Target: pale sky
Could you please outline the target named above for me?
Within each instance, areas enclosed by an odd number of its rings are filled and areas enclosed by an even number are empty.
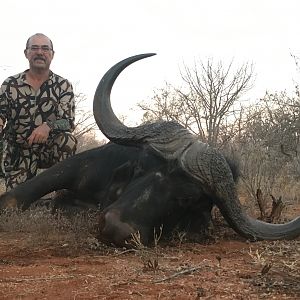
[[[299,0],[139,0],[84,0],[44,1],[28,0],[24,1],[11,0],[1,2],[0,32],[1,40],[0,63],[0,82],[10,75],[18,73],[28,68],[28,63],[23,54],[27,38],[36,32],[42,32],[52,39],[56,53],[50,69],[56,73],[69,79],[77,87],[77,91],[85,94],[88,98],[87,107],[92,108],[92,102],[95,90],[102,76],[112,65],[129,56],[142,53],[155,52],[156,56],[140,61],[127,68],[119,77],[113,89],[112,104],[117,114],[130,114],[129,109],[142,100],[150,99],[154,89],[162,87],[165,81],[175,84],[180,82],[179,69],[183,62],[192,67],[194,60],[211,58],[225,62],[233,59],[237,67],[245,62],[253,63],[256,76],[254,87],[244,98],[258,98],[263,96],[266,90],[272,91],[289,90],[293,88],[293,79],[300,81],[299,75],[295,70],[295,65],[289,53],[300,56],[300,23],[299,18],[300,4]]]

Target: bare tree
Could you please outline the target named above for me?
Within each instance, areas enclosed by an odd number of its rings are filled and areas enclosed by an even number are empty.
[[[215,66],[212,60],[208,60],[207,63],[200,62],[200,67],[195,63],[193,70],[185,66],[182,75],[183,80],[186,82],[189,88],[189,93],[184,93],[179,91],[182,99],[186,100],[188,106],[193,114],[200,111],[202,112],[204,121],[197,124],[202,131],[207,133],[207,142],[212,145],[217,145],[218,138],[220,131],[220,127],[225,118],[229,116],[234,111],[234,105],[244,92],[246,92],[250,87],[250,80],[253,74],[252,67],[247,64],[243,65],[235,71],[232,71],[232,62],[226,67],[223,66],[222,62],[218,62]]]
[[[87,134],[94,130],[98,129],[94,119],[93,114],[91,111],[87,110],[85,104],[86,100],[87,100],[85,95],[81,93],[79,93],[75,95],[76,118],[75,121],[75,128],[74,133],[76,137],[78,140]]]
[[[277,157],[282,156],[290,160],[299,157],[300,145],[300,103],[298,95],[288,95],[286,91],[281,92],[271,93],[267,93],[259,101],[254,107],[254,105],[244,113],[244,124],[241,136],[238,142],[259,145],[272,150]]]
[[[97,138],[96,133],[95,131],[90,131],[81,136],[81,137],[78,141],[77,149],[77,153],[78,153],[94,148],[99,147],[107,143],[107,140]]]
[[[297,193],[295,188],[299,185],[298,181],[300,177],[300,168],[299,149],[300,151],[299,135],[300,129],[299,125],[300,113],[299,98],[296,94],[290,95],[285,92],[268,93],[244,112],[242,118],[242,124],[239,135],[237,135],[233,141],[235,148],[239,154],[240,158],[240,165],[244,187],[254,200],[257,189],[260,189],[269,194],[281,194],[286,193],[285,197],[292,200]]]
[[[200,61],[200,66],[196,62],[192,69],[184,65],[183,71],[180,72],[183,80],[183,87],[179,88],[175,88],[170,84],[166,83],[165,87],[157,91],[152,99],[155,104],[139,103],[139,107],[145,112],[143,121],[162,119],[177,121],[197,135],[204,141],[214,146],[218,145],[220,135],[220,131],[228,118],[233,116],[237,107],[235,105],[242,95],[251,88],[252,84],[251,80],[253,75],[253,70],[252,65],[246,64],[234,71],[232,62],[225,68],[221,61],[215,65],[211,59],[204,63]]]
[[[269,138],[270,146],[277,145],[279,151],[280,148],[281,153],[291,158],[299,156],[300,146],[300,100],[298,95],[294,96],[290,96],[285,92],[271,94],[267,93],[265,95],[261,100],[264,106],[266,111],[265,122],[269,122]]]

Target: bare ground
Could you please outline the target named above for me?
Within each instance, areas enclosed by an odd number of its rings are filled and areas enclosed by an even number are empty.
[[[207,239],[201,243],[193,243],[185,241],[181,238],[159,243],[157,247],[132,250],[121,249],[105,246],[92,239],[80,246],[69,243],[60,243],[59,239],[37,240],[32,233],[20,232],[0,232],[0,299],[300,299],[300,240],[293,241],[249,243],[239,238],[229,229],[217,229],[214,239]]]

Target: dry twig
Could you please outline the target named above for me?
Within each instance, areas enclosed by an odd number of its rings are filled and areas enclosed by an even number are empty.
[[[202,267],[200,266],[196,266],[198,267],[193,267],[186,269],[183,270],[179,272],[177,272],[168,277],[154,281],[154,283],[159,283],[172,279],[181,275],[191,274],[193,272],[200,269]]]

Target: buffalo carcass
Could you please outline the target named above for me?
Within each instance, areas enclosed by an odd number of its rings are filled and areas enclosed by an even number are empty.
[[[0,196],[0,209],[12,208],[27,209],[41,197],[53,191],[64,191],[59,194],[59,202],[52,205],[56,208],[69,209],[73,206],[77,208],[100,208],[99,225],[101,231],[99,236],[102,240],[122,246],[126,239],[130,238],[130,233],[136,232],[134,228],[138,225],[142,238],[142,242],[146,244],[153,236],[153,231],[163,225],[163,233],[169,233],[176,227],[180,229],[195,233],[206,227],[210,223],[213,200],[193,182],[175,162],[169,162],[158,156],[148,147],[140,148],[132,146],[125,146],[109,143],[100,147],[80,153],[57,164],[8,192]],[[234,175],[236,172],[235,165],[229,161]],[[120,207],[127,212],[120,216]],[[115,225],[118,224],[116,231]]]
[[[182,126],[175,122],[157,122],[129,128],[118,119],[111,108],[110,99],[111,90],[116,79],[123,70],[132,63],[155,54],[150,53],[130,57],[116,64],[104,75],[97,88],[94,100],[94,116],[101,131],[112,141],[119,144],[139,147],[143,149],[148,148],[165,160],[167,166],[176,166],[176,171],[174,175],[169,171],[172,167],[166,169],[162,182],[157,177],[163,173],[156,173],[156,177],[150,178],[136,186],[134,182],[130,183],[121,197],[103,211],[103,233],[112,238],[117,231],[119,240],[126,239],[134,232],[139,231],[145,234],[149,234],[149,225],[155,224],[161,217],[162,212],[167,220],[169,207],[163,204],[172,202],[178,209],[178,203],[174,204],[178,200],[176,196],[176,184],[181,187],[190,184],[195,191],[191,199],[201,201],[205,211],[211,202],[219,208],[222,214],[229,224],[237,233],[250,240],[272,240],[297,238],[300,234],[300,216],[287,224],[270,224],[257,220],[246,215],[239,201],[232,172],[225,158],[220,152],[204,143]],[[175,193],[170,195],[165,189],[167,179],[170,183],[175,179]],[[154,178],[157,186],[150,185],[151,189],[146,188]],[[163,191],[161,199],[155,192],[161,188]],[[157,205],[159,209],[152,209]],[[145,187],[143,193],[141,186]]]
[[[212,206],[217,205],[225,218],[234,230],[246,238],[253,240],[267,239],[272,240],[298,237],[300,233],[300,217],[286,224],[278,225],[265,223],[248,217],[244,212],[238,200],[232,169],[222,154],[200,141],[186,129],[174,122],[157,122],[136,127],[128,128],[119,121],[111,109],[110,100],[111,89],[118,76],[129,64],[154,54],[144,54],[128,58],[115,65],[104,75],[97,88],[94,100],[94,115],[99,128],[114,143],[82,153],[64,161],[45,171],[36,177],[0,197],[0,207],[16,206],[25,209],[38,198],[54,190],[66,189],[77,199],[86,203],[99,204],[102,209],[99,225],[102,238],[118,245],[124,245],[126,240],[130,239],[132,234],[139,231],[143,242],[147,243],[153,236],[153,228],[157,229],[163,224],[165,230],[171,229],[175,226],[188,226],[194,231],[209,221]]]

